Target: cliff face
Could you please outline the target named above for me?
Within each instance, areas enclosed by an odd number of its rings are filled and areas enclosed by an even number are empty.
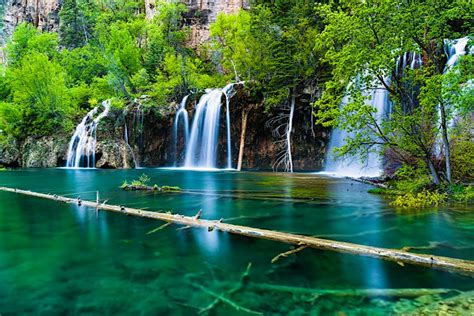
[[[188,7],[188,11],[185,15],[186,24],[191,28],[191,35],[189,41],[189,45],[192,47],[196,47],[200,44],[208,40],[210,36],[209,25],[215,21],[219,13],[224,13],[228,14],[237,12],[241,9],[245,9],[249,8],[249,0],[182,0],[180,1]],[[156,13],[156,8],[155,6],[156,0],[145,0],[146,16],[151,19]]]
[[[59,11],[61,6],[62,0],[7,0],[3,19],[4,23],[4,36],[9,37],[12,33],[16,25],[25,22],[31,23],[43,31],[57,31],[59,23]]]
[[[15,27],[15,26],[23,22],[28,22],[33,24],[43,31],[57,31],[59,24],[59,12],[62,4],[62,0],[6,0],[5,10],[3,19],[4,23],[4,31],[2,35],[3,39],[10,37]],[[186,23],[191,29],[191,35],[189,43],[191,47],[196,47],[209,39],[209,25],[215,21],[219,13],[234,13],[241,9],[245,9],[249,7],[249,0],[181,0],[189,8],[185,16]],[[152,19],[156,13],[156,0],[144,0],[147,18]]]

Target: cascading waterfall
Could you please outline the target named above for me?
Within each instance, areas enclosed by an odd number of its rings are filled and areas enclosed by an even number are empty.
[[[100,107],[97,107],[92,110],[85,116],[77,127],[69,143],[66,168],[78,168],[82,167],[91,168],[95,168],[95,160],[96,138],[97,126],[101,119],[107,116],[110,108],[110,100],[107,100],[101,103],[104,109],[100,114],[96,116]]]
[[[217,152],[217,146],[219,130],[221,101],[223,93],[221,89],[214,89],[201,97],[196,107],[192,125],[188,144],[186,148],[185,162],[184,165],[187,168],[216,168]]]
[[[353,137],[352,133],[340,128],[333,129],[330,139],[324,172],[330,174],[334,174],[338,176],[363,177],[374,177],[379,176],[382,172],[382,162],[377,152],[368,152],[365,161],[361,161],[360,157],[336,157],[333,149],[341,147],[345,144],[347,139]],[[364,93],[367,98],[367,103],[376,109],[376,116],[378,123],[387,118],[390,110],[390,102],[388,96],[388,92],[381,84],[379,87],[370,90]],[[342,107],[349,103],[350,97],[346,95],[341,104]]]
[[[368,177],[379,176],[382,171],[382,163],[380,157],[375,153],[369,153],[365,163],[362,163],[358,157],[353,158],[350,160],[335,157],[333,153],[334,149],[343,146],[348,138],[352,137],[351,133],[341,129],[337,128],[333,130],[329,144],[327,161],[325,167],[325,172],[345,176],[361,177],[362,176]],[[389,118],[391,111],[391,105],[387,91],[382,85],[377,88],[363,94],[372,96],[370,104],[377,109],[377,119],[381,120]],[[445,40],[445,52],[448,60],[444,71],[445,73],[457,64],[459,58],[467,53],[467,46],[469,39],[467,36],[456,40]],[[413,70],[422,66],[422,57],[420,53],[406,52],[397,61],[395,75],[403,77],[404,70],[408,67]],[[349,97],[344,97],[341,107],[349,102]],[[449,128],[454,125],[454,119],[448,123]]]
[[[188,114],[186,110],[186,106],[189,95],[186,95],[182,100],[176,114],[173,126],[172,138],[174,155],[174,164],[175,168],[179,163],[178,142],[179,140],[178,136],[180,124],[181,120],[182,121],[181,125],[183,130],[184,148],[186,148],[188,142],[189,134],[189,123]]]
[[[448,59],[445,70],[445,72],[452,68],[452,67],[456,65],[460,57],[466,54],[466,50],[469,39],[469,37],[465,37],[460,39],[452,40],[445,40],[445,53]]]
[[[188,96],[184,98],[177,112],[173,126],[173,148],[175,155],[175,166],[179,165],[178,143],[179,139],[178,135],[181,125],[183,126],[185,155],[184,160],[184,168],[195,169],[216,169],[217,165],[218,147],[222,100],[223,96],[225,98],[226,112],[225,125],[226,123],[226,150],[227,158],[226,165],[228,169],[232,169],[232,163],[230,119],[230,100],[234,92],[234,88],[235,84],[229,84],[222,89],[216,89],[208,90],[200,99],[195,108],[191,128],[189,128],[188,114],[185,107]]]
[[[469,37],[459,38],[461,39],[451,40],[445,40],[445,46],[444,50],[447,57],[447,62],[444,70],[444,74],[448,72],[458,63],[459,59],[467,53],[467,45],[469,41]],[[448,128],[453,128],[455,124],[456,117],[456,112],[447,124]]]

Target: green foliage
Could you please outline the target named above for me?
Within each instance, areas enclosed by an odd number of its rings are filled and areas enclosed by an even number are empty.
[[[145,19],[143,1],[124,1],[65,0],[60,13],[60,40],[57,33],[41,32],[31,25],[24,23],[17,27],[5,50],[7,62],[0,72],[0,128],[5,133],[21,139],[31,135],[39,136],[54,133],[68,132],[85,113],[105,99],[113,99],[113,107],[122,108],[127,102],[143,95],[148,95],[155,106],[166,105],[192,91],[225,83],[209,62],[200,58],[195,51],[186,46],[188,31],[182,18],[187,6],[179,3],[157,2],[157,15],[152,21]]]
[[[321,99],[316,102],[317,122],[326,126],[336,126],[352,132],[352,136],[338,154],[364,155],[371,151],[385,152],[389,148],[399,161],[409,164],[413,161],[422,161],[435,183],[443,172],[433,160],[435,146],[440,134],[439,113],[439,104],[445,105],[446,112],[444,116],[448,121],[455,113],[467,113],[472,105],[472,93],[466,93],[463,89],[470,75],[468,62],[464,63],[462,71],[452,71],[444,74],[445,62],[443,47],[445,38],[456,38],[472,33],[471,17],[473,8],[465,1],[432,0],[416,1],[376,0],[372,1],[349,0],[317,6],[317,13],[324,17],[325,27],[322,33],[316,37],[316,49],[325,52],[324,59],[332,69],[332,78],[326,82],[326,88]],[[392,103],[392,112],[390,120],[380,120],[370,103],[371,99],[363,92],[381,88],[388,89]],[[423,53],[423,67],[416,69],[405,68],[395,71],[397,60],[406,52]],[[343,108],[339,108],[344,96],[347,104]]]
[[[398,169],[395,175],[397,180],[394,183],[394,188],[400,192],[409,193],[416,193],[424,190],[430,186],[431,180],[424,167],[414,167],[409,165],[405,165]]]
[[[310,1],[305,3],[291,0],[288,4],[274,3],[267,3],[255,4],[249,12],[241,11],[232,15],[219,15],[216,22],[211,27],[211,33],[213,37],[212,48],[219,53],[219,61],[224,71],[226,78],[251,82],[249,88],[254,96],[263,95],[267,107],[280,105],[288,99],[291,90],[295,89],[302,84],[311,85],[317,76],[319,55],[312,44],[320,29],[320,21],[313,11],[314,2]]]
[[[124,189],[125,189],[130,186],[137,187],[145,187],[149,185],[150,180],[149,176],[143,173],[138,179],[135,179],[130,182],[130,183],[127,181],[126,180],[122,183],[121,188]]]
[[[34,52],[30,52],[18,63],[16,68],[8,69],[6,76],[10,84],[11,94],[11,102],[2,103],[0,110],[5,123],[4,130],[10,134],[19,137],[22,135],[48,135],[55,131],[57,128],[69,130],[71,127],[69,119],[73,114],[73,108],[71,105],[71,97],[66,86],[66,75],[57,63],[48,59],[48,56],[43,53]]]
[[[62,4],[60,14],[59,12],[60,20],[60,26],[61,44],[70,49],[80,47],[86,45],[93,35],[93,31],[96,17],[95,2],[90,0],[64,0]]]
[[[167,192],[180,192],[183,190],[180,187],[176,186],[162,186],[161,189],[162,191]]]
[[[396,197],[392,204],[395,206],[405,208],[423,208],[433,206],[438,206],[444,204],[447,200],[448,196],[447,193],[441,193],[424,190],[417,193],[408,193],[404,195]]]
[[[457,202],[472,203],[474,202],[474,186],[470,185],[465,186],[463,185],[453,185],[448,188],[448,191],[452,199],[453,200]]]
[[[9,68],[17,65],[23,58],[25,56],[31,53],[40,53],[46,55],[50,59],[51,59],[58,55],[58,37],[56,33],[41,33],[30,24],[22,23],[16,27],[11,39],[6,46],[6,53],[8,60],[8,64]]]

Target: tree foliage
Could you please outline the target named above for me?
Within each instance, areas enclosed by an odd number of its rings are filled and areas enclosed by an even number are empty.
[[[440,122],[467,113],[468,100],[463,97],[463,84],[448,82],[450,77],[459,76],[463,71],[445,71],[444,39],[463,37],[472,31],[472,8],[467,1],[426,0],[420,1],[371,0],[367,1],[350,0],[318,6],[318,12],[325,17],[325,28],[316,41],[316,47],[325,51],[325,61],[332,66],[332,78],[326,84],[324,95],[316,104],[319,123],[340,127],[351,131],[353,136],[341,150],[341,154],[362,154],[372,150],[384,153],[389,149],[392,155],[401,163],[414,164],[423,161],[435,184],[441,178],[447,179],[448,167],[444,168],[436,160],[436,152],[439,148],[441,136],[446,130]],[[390,119],[382,118],[372,106],[367,91],[387,90],[392,104]],[[417,54],[422,58],[411,65],[403,66],[402,59],[406,53]],[[339,107],[344,96],[348,104]],[[446,113],[440,112],[441,106]]]

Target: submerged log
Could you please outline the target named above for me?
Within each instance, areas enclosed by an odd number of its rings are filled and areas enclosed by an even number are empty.
[[[442,288],[406,288],[356,289],[327,289],[309,288],[274,284],[249,282],[246,288],[250,291],[263,292],[269,292],[273,293],[277,292],[286,293],[294,295],[309,295],[315,297],[327,296],[340,297],[382,297],[405,298],[414,298],[427,295],[439,295],[451,293],[460,293],[460,291],[456,289]],[[221,282],[218,286],[231,286],[226,282]]]
[[[154,219],[185,226],[205,228],[209,231],[213,230],[217,230],[247,237],[270,240],[301,246],[306,245],[312,248],[332,251],[376,258],[394,262],[427,267],[452,272],[460,273],[474,277],[474,261],[424,254],[411,253],[403,250],[383,248],[338,241],[282,232],[237,225],[229,224],[225,223],[220,220],[209,220],[177,214],[173,214],[161,212],[154,212],[114,205],[106,205],[91,201],[81,201],[82,205],[98,209],[122,213],[128,215]],[[5,187],[0,187],[0,191],[9,192],[74,204],[78,203],[77,199]]]

